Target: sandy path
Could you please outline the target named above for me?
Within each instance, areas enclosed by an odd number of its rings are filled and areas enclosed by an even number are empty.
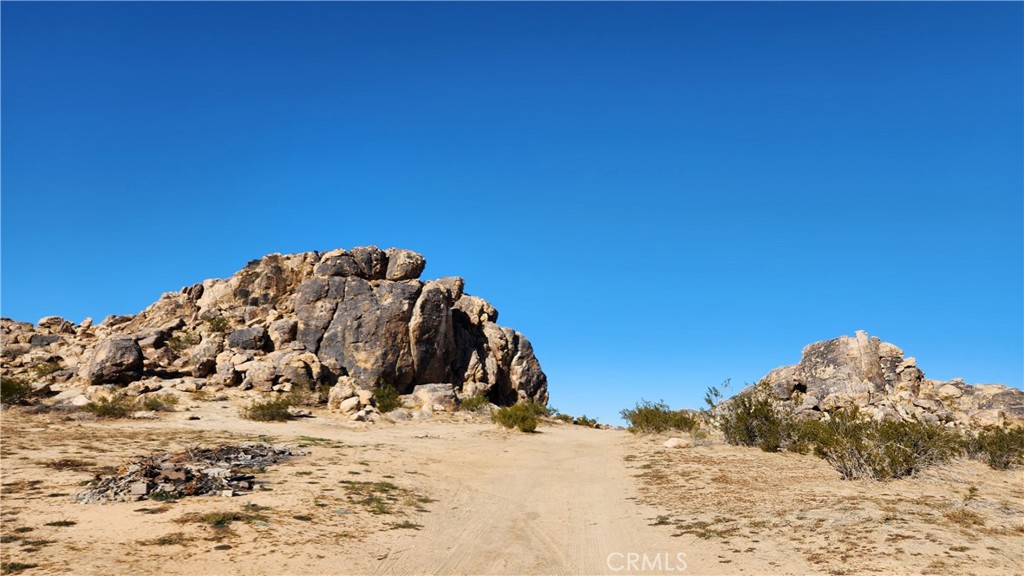
[[[629,433],[555,424],[542,426],[535,435],[504,431],[480,418],[468,422],[462,414],[397,425],[383,423],[364,430],[328,415],[279,425],[240,420],[230,404],[216,403],[193,407],[202,420],[191,421],[181,412],[156,421],[67,423],[5,413],[4,432],[20,441],[6,443],[3,462],[5,534],[17,526],[33,527],[32,538],[46,538],[53,542],[30,554],[22,541],[5,545],[5,557],[39,564],[35,574],[165,573],[170,574],[583,574],[680,573],[700,572],[697,555],[708,546],[690,536],[674,537],[662,526],[650,526],[659,512],[640,501],[635,466],[625,458],[637,448]],[[66,471],[56,476],[44,464],[52,458],[73,456],[93,459],[95,465],[115,465],[131,455],[230,439],[271,437],[283,443],[315,440],[309,455],[272,468],[262,476],[274,490],[231,499],[185,498],[160,515],[139,514],[136,502],[86,506],[70,503],[68,497],[90,473]],[[433,500],[418,512],[401,505],[390,515],[374,516],[348,502],[339,480],[387,481]],[[217,531],[179,521],[189,513],[240,509],[247,502],[267,507],[268,525],[236,524],[225,540],[231,550],[215,550]],[[188,540],[181,545],[159,546],[138,543],[182,532]],[[74,520],[76,525],[58,530],[43,524],[59,517]],[[388,530],[389,523],[413,521],[418,529]],[[35,491],[18,488],[27,481],[42,482]],[[60,498],[39,497],[56,488],[66,493]],[[311,521],[296,520],[297,513],[313,516]],[[333,512],[341,507],[353,513],[340,516]],[[74,557],[61,553],[71,547]]]
[[[561,426],[542,428],[540,434],[500,436],[481,426],[465,438],[460,434],[442,434],[428,447],[435,456],[425,473],[444,491],[436,496],[446,504],[443,511],[432,516],[421,531],[400,540],[376,570],[377,574],[581,574],[628,573],[629,553],[646,554],[650,562],[662,561],[662,567],[683,568],[677,554],[689,552],[681,548],[682,542],[649,525],[655,512],[630,500],[636,496],[635,481],[623,463],[627,449],[624,433]],[[697,568],[688,554],[689,573]]]

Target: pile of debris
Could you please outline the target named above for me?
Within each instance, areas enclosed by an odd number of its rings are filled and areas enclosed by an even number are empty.
[[[232,496],[252,490],[255,485],[255,473],[263,471],[266,466],[279,462],[290,456],[306,454],[288,447],[257,443],[246,443],[212,448],[196,448],[177,453],[139,457],[121,466],[115,476],[96,476],[90,489],[76,495],[76,502],[85,503],[143,500],[172,500],[187,496],[210,495]]]

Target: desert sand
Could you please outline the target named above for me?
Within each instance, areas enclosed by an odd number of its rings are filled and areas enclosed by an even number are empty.
[[[2,507],[3,561],[37,565],[22,574],[647,574],[1018,574],[1024,572],[1024,479],[1020,470],[996,472],[977,462],[957,461],[912,479],[892,482],[843,481],[822,461],[810,455],[771,454],[719,444],[665,449],[663,436],[637,436],[621,430],[601,430],[550,422],[533,434],[504,431],[480,416],[458,413],[407,423],[355,424],[325,411],[285,423],[262,423],[240,419],[233,401],[201,402],[154,420],[91,420],[12,409],[2,415]],[[203,496],[164,502],[75,503],[73,496],[97,473],[108,473],[132,456],[255,440],[300,447],[308,453],[270,467],[258,477],[261,488],[237,497]],[[222,529],[194,520],[213,512],[237,512],[246,516]],[[379,490],[378,509],[364,500]]]

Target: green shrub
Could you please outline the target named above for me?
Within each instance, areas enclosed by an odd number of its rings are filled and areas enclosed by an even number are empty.
[[[912,475],[926,467],[952,459],[962,453],[963,445],[960,436],[940,425],[917,421],[877,421],[866,418],[855,408],[834,411],[827,422],[805,422],[802,428],[813,443],[815,454],[829,462],[845,479],[868,478],[878,480],[893,479]]]
[[[18,404],[27,402],[34,394],[31,384],[27,380],[17,377],[5,376],[0,378],[0,402],[7,404]]]
[[[746,446],[757,446],[766,452],[775,452],[785,449],[796,451],[806,451],[806,441],[803,437],[799,422],[793,415],[791,409],[773,400],[769,382],[764,380],[752,388],[736,396],[725,405],[721,406],[715,418],[727,443]]]
[[[543,406],[532,403],[521,403],[510,406],[503,407],[492,414],[492,419],[499,424],[507,428],[517,428],[523,432],[532,432],[536,430],[540,416],[546,415],[547,411]]]
[[[382,413],[390,412],[401,407],[402,403],[400,398],[400,394],[397,388],[391,384],[387,383],[380,383],[374,390],[374,396],[378,410]]]
[[[466,411],[476,411],[490,406],[490,403],[486,396],[482,395],[476,395],[465,398],[461,400],[460,409]]]
[[[699,428],[700,422],[696,416],[684,410],[673,411],[662,400],[656,403],[645,400],[641,400],[633,409],[625,409],[620,412],[622,418],[628,422],[630,431],[636,433],[657,433],[672,430],[687,432],[693,432]]]
[[[555,419],[568,424],[573,424],[575,419],[574,417],[568,414],[559,413],[554,416]]]
[[[246,419],[258,421],[286,421],[292,418],[289,409],[292,405],[292,400],[282,395],[281,397],[255,401],[247,407],[240,409],[240,416]]]
[[[127,418],[139,408],[135,401],[124,394],[119,393],[108,396],[101,397],[82,406],[83,411],[93,414],[99,418],[114,419]]]
[[[970,457],[985,461],[992,469],[1005,470],[1024,464],[1024,427],[1019,426],[1012,428],[997,428],[989,430],[983,430],[967,440],[967,452]]]
[[[576,425],[592,428],[595,428],[598,423],[596,419],[589,418],[585,415],[581,415],[580,417],[576,417],[572,422],[575,426]]]
[[[218,333],[226,333],[230,327],[230,322],[222,316],[216,316],[206,320],[206,323],[211,332]]]

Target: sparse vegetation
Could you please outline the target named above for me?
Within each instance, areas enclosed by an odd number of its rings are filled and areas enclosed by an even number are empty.
[[[757,446],[766,452],[775,452],[785,449],[800,452],[807,452],[807,440],[802,429],[789,408],[773,401],[769,382],[765,380],[748,390],[734,397],[728,406],[717,413],[716,420],[727,442],[731,444],[747,446]],[[711,388],[705,400],[709,401],[715,388]]]
[[[286,421],[292,418],[289,409],[292,405],[291,398],[284,396],[276,398],[270,398],[262,400],[257,400],[248,406],[240,409],[240,416],[246,419],[258,421]]]
[[[528,402],[503,407],[493,413],[492,416],[493,421],[507,428],[517,428],[523,432],[534,432],[538,426],[539,418],[549,414],[548,409],[542,405]]]
[[[416,494],[409,490],[400,487],[388,481],[368,482],[362,481],[342,480],[340,482],[346,491],[351,502],[362,505],[373,514],[377,515],[392,514],[395,506],[399,505],[417,507],[422,504],[434,501],[428,497]]]
[[[82,410],[92,414],[99,418],[114,419],[127,418],[138,409],[136,402],[124,394],[119,393],[107,396],[103,396],[82,406]]]
[[[5,574],[18,572],[37,567],[38,565],[33,563],[13,562],[3,562],[0,566],[0,572],[5,573]]]
[[[382,413],[390,412],[402,406],[399,392],[397,388],[391,384],[381,382],[374,390],[374,397],[378,410]]]
[[[486,396],[482,395],[476,395],[465,398],[461,400],[460,409],[464,411],[476,411],[490,407],[490,403]]]
[[[801,418],[793,414],[791,408],[774,400],[769,382],[764,381],[734,398],[725,407],[715,405],[717,389],[710,388],[706,400],[715,412],[715,419],[728,443],[737,445],[756,446],[767,452],[786,450],[803,453],[813,448],[815,454],[828,462],[846,479],[868,478],[878,480],[893,479],[911,475],[928,466],[946,461],[963,453],[963,443],[959,435],[940,425],[914,420],[910,421],[896,420],[876,421],[865,416],[855,407],[837,409],[820,421]]]
[[[0,377],[0,402],[7,404],[17,404],[26,403],[34,394],[33,388],[29,382],[23,378],[8,376]]]
[[[216,333],[226,333],[230,328],[230,323],[224,316],[217,316],[206,319],[206,324],[210,331]]]
[[[267,517],[261,514],[257,514],[246,512],[221,511],[202,514],[194,513],[183,516],[177,521],[182,522],[192,522],[204,524],[216,529],[227,529],[232,522],[242,522],[249,523],[259,521],[267,521]]]
[[[962,442],[957,434],[939,425],[916,421],[877,421],[866,418],[855,408],[835,410],[827,422],[804,422],[801,429],[814,445],[814,453],[828,462],[846,479],[870,478],[877,480],[893,479],[912,475],[928,466],[946,461],[962,454]]]
[[[981,431],[966,440],[967,453],[970,457],[985,461],[992,469],[1005,470],[1024,464],[1024,426],[1010,428],[1004,427]]]
[[[180,354],[201,342],[201,336],[195,333],[186,331],[176,331],[171,337],[167,339],[167,346],[175,352]]]
[[[31,368],[33,375],[37,378],[45,378],[63,369],[59,360],[49,360],[47,361],[38,363]]]
[[[575,418],[571,421],[575,425],[592,428],[596,428],[599,422],[595,419],[589,418],[585,415],[580,416]]]
[[[177,396],[170,394],[159,394],[157,395],[148,395],[143,397],[138,400],[138,407],[143,410],[169,412],[173,412],[179,401]]]
[[[685,432],[692,432],[698,429],[700,425],[699,417],[692,413],[684,410],[671,410],[668,405],[661,401],[655,403],[647,400],[642,400],[632,409],[625,409],[620,412],[622,418],[628,422],[630,431],[636,433],[656,433],[674,430]]]
[[[68,520],[60,520],[56,521],[50,522],[44,524],[45,526],[56,527],[68,527],[76,525],[77,523],[76,521]]]

